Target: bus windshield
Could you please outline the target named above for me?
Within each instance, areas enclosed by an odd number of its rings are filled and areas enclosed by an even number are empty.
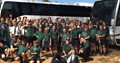
[[[6,16],[4,15],[8,16],[5,14],[3,14],[7,12],[8,15],[11,14],[14,16],[12,17],[17,17],[23,15],[36,15],[51,16],[71,16],[76,17],[74,16],[79,17],[91,17],[91,7],[82,6],[78,6],[66,5],[60,5],[50,4],[36,3],[21,2],[7,2],[9,1],[5,2],[4,7],[3,5],[4,9],[3,7],[1,16]]]
[[[96,1],[93,7],[92,12],[93,17],[99,20],[102,20],[106,22],[108,24],[106,25],[111,25],[111,21],[110,23],[111,19],[113,19],[115,15],[115,11],[117,2],[117,0],[106,0],[104,1]]]

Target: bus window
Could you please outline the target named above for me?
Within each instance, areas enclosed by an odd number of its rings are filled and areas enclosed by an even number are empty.
[[[12,4],[10,3],[5,3],[3,7],[3,9],[12,9]]]
[[[111,24],[110,20],[111,22],[111,18],[112,20],[114,18],[115,10],[117,2],[117,0],[111,0],[107,1],[96,1],[92,10],[92,13],[93,17],[99,19],[97,20],[101,20],[105,21],[108,26],[112,25]]]

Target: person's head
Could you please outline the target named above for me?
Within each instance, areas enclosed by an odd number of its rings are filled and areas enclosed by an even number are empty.
[[[102,30],[103,29],[103,25],[99,25],[99,29]]]
[[[45,25],[47,27],[49,27],[49,23],[46,22]]]
[[[80,41],[82,43],[84,43],[86,41],[83,36],[82,38],[81,36]]]
[[[39,27],[39,31],[42,32],[42,27]]]
[[[36,48],[38,45],[38,41],[36,39],[34,42],[33,40],[33,44]]]
[[[84,31],[88,31],[88,26],[85,26],[84,29]]]
[[[52,22],[52,21],[51,17],[48,17],[48,23]]]
[[[39,24],[39,20],[41,19],[37,19],[35,20],[36,24]]]
[[[106,26],[106,23],[104,22],[101,24],[104,26]]]
[[[48,34],[49,30],[46,26],[45,31],[46,34],[47,32]]]
[[[66,40],[66,44],[67,46],[70,42],[68,37]]]
[[[32,21],[30,19],[28,22],[28,25],[32,25]]]
[[[22,39],[21,44],[25,46],[26,44],[25,39]]]
[[[2,23],[4,20],[4,18],[2,16],[0,20]]]
[[[16,42],[16,36],[13,35],[12,38],[12,40]]]
[[[16,21],[13,21],[13,26],[17,26],[17,25]]]
[[[94,29],[94,24],[93,23],[90,25],[92,29],[93,27]]]
[[[56,28],[55,24],[53,27],[52,25],[52,30],[55,30]]]
[[[74,54],[76,53],[76,50],[75,49],[71,49],[71,53]]]
[[[63,33],[66,33],[67,32],[65,27],[63,30]]]
[[[76,29],[78,27],[75,25],[73,25],[73,29]]]

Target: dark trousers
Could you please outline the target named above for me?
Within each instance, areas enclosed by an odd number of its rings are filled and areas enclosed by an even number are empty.
[[[57,52],[58,53],[54,53],[52,59],[52,61],[50,62],[55,63],[68,63],[60,56],[63,54],[61,54]],[[57,59],[59,60],[56,60]]]
[[[84,52],[79,55],[84,59],[82,60],[87,61],[89,57],[90,53],[90,47],[86,49],[83,51]]]

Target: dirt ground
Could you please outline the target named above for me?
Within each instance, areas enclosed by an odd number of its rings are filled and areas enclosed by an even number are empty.
[[[109,52],[110,53],[106,56],[101,56],[98,54],[95,56],[90,56],[90,58],[94,59],[92,60],[84,63],[119,63],[120,63],[120,49],[110,49]],[[45,57],[42,57],[42,59],[43,63],[50,63],[52,58],[50,57],[48,57],[45,61]],[[10,62],[6,62],[2,60],[0,60],[0,63],[19,63],[19,61]],[[81,58],[79,58],[80,62],[81,63],[82,63],[84,62],[81,62]]]

